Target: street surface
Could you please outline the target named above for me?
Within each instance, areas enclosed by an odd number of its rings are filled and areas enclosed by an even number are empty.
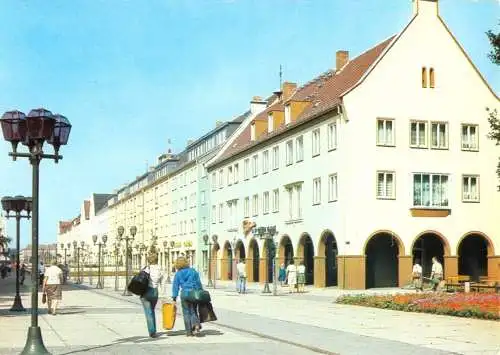
[[[45,304],[41,308],[39,322],[46,347],[54,354],[192,354],[200,351],[206,354],[232,354],[240,352],[247,354],[402,354],[420,354],[424,355],[447,354],[486,354],[496,355],[500,353],[500,323],[498,322],[392,311],[334,304],[332,300],[337,295],[346,291],[309,289],[307,294],[291,295],[280,289],[279,296],[261,295],[261,285],[250,285],[249,294],[239,295],[234,290],[234,283],[218,281],[216,290],[211,290],[214,308],[219,321],[204,324],[201,338],[187,338],[184,332],[182,318],[179,314],[173,331],[161,331],[161,315],[157,306],[157,321],[161,337],[153,339],[148,337],[142,307],[137,296],[126,297],[114,290],[114,277],[105,281],[105,289],[99,290],[85,282],[81,285],[66,285],[63,294],[63,304],[57,316],[47,315]],[[23,349],[30,320],[29,313],[19,314],[8,312],[13,300],[14,277],[0,280],[0,355],[17,354]],[[25,308],[29,307],[29,287],[24,286],[22,298]]]

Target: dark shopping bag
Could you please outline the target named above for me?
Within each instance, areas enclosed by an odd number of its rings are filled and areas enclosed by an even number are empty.
[[[217,318],[214,312],[212,304],[209,302],[210,303],[200,304],[198,306],[198,311],[200,322],[201,323],[209,322],[213,321],[217,321]]]
[[[145,268],[143,268],[139,273],[132,278],[127,287],[128,291],[136,295],[141,296],[147,291],[149,283],[149,278],[150,280],[149,273],[145,272]]]
[[[211,297],[209,292],[203,289],[197,289],[195,290],[191,290],[183,294],[183,297],[185,301],[193,303],[204,304],[211,302]]]
[[[42,302],[44,305],[47,301],[47,294],[44,292],[42,296]]]

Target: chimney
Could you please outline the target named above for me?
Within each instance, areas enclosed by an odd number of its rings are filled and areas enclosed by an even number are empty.
[[[340,71],[349,61],[349,52],[344,50],[340,50],[336,52],[336,72]]]
[[[288,82],[284,82],[282,85],[283,96],[282,97],[282,101],[285,101],[289,99],[293,94],[297,88],[297,84],[296,83]]]
[[[250,104],[250,109],[251,113],[256,115],[263,111],[266,107],[267,106],[267,102],[260,97],[258,96],[254,96],[251,101]]]
[[[438,0],[412,0],[413,14],[414,15],[419,15],[419,14],[427,16],[428,15],[433,16],[437,16],[439,13],[438,8],[439,8],[438,4]]]

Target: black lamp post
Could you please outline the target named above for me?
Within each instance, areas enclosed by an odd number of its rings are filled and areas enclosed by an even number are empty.
[[[212,260],[212,246],[217,244],[218,237],[215,235],[212,236],[212,240],[209,239],[208,235],[204,235],[203,238],[205,245],[209,244],[208,245],[209,249],[209,253],[208,258],[209,256],[208,275],[208,282],[207,287],[211,287],[216,288],[216,278],[214,274],[214,280],[212,280],[212,273],[211,268]],[[210,242],[213,241],[213,244]]]
[[[44,109],[34,109],[29,112],[28,116],[19,111],[10,111],[5,113],[0,120],[4,139],[12,143],[12,151],[8,154],[15,160],[19,157],[28,158],[32,166],[32,261],[32,265],[38,265],[38,239],[39,205],[39,164],[42,159],[53,159],[56,163],[63,158],[59,153],[60,146],[67,144],[71,128],[70,124],[67,118],[61,115],[55,115]],[[38,272],[32,272],[32,294],[31,325],[28,331],[27,340],[22,354],[49,354],[45,347],[38,322]],[[44,154],[42,149],[45,141],[54,146],[54,154]],[[28,147],[29,153],[17,153],[17,147],[20,142]]]
[[[107,240],[107,236],[105,235],[101,236],[101,241],[98,241],[98,237],[97,235],[93,235],[92,239],[93,239],[94,246],[98,244],[98,281],[96,287],[96,288],[101,289],[103,288],[103,282],[101,272],[101,265],[102,251],[102,247],[106,245]]]
[[[134,226],[130,227],[130,236],[127,236],[123,237],[124,229],[121,225],[118,229],[119,237],[120,235],[120,240],[125,240],[125,248],[126,272],[125,285],[124,289],[123,296],[130,296],[132,295],[128,290],[127,286],[130,278],[130,257],[131,251],[129,247],[129,241],[133,241],[136,234],[137,230],[136,226]]]
[[[19,292],[19,278],[20,256],[20,219],[25,218],[29,219],[32,208],[32,199],[28,197],[20,196],[16,196],[14,197],[4,197],[1,201],[2,207],[7,213],[6,217],[9,218],[14,217],[16,220],[16,250],[17,248],[16,257],[16,293],[13,306],[9,310],[19,312],[26,311],[22,304],[21,298]],[[24,215],[20,214],[23,210],[27,213]],[[10,211],[16,212],[14,215],[10,215]]]
[[[274,240],[274,236],[278,234],[275,226],[269,226],[267,227],[258,227],[254,229],[253,234],[263,240],[265,240],[265,245],[267,245],[267,262],[266,279],[264,287],[262,293],[271,293],[269,286],[269,271],[272,267],[273,283],[273,295],[277,295],[277,287],[275,267],[275,258],[276,248]]]
[[[163,244],[165,250],[166,248],[167,254],[167,278],[166,282],[171,284],[171,280],[170,276],[171,272],[170,261],[170,252],[171,248],[168,241],[164,241]]]
[[[118,291],[119,289],[118,273],[119,269],[118,267],[119,253],[119,249],[120,245],[118,240],[115,240],[114,245],[113,243],[114,248],[115,260],[115,291]],[[122,234],[123,234],[123,229],[121,230]],[[119,233],[119,238],[121,238],[121,236]]]
[[[79,284],[81,284],[83,280],[82,277],[80,267],[80,253],[81,249],[83,249],[85,245],[85,242],[83,241],[80,242],[80,246],[77,242],[78,241],[74,241],[73,244],[74,248],[76,252],[77,264],[77,279],[76,283]]]

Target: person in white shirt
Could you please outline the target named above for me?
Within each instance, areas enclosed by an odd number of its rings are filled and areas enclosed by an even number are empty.
[[[156,328],[155,308],[158,301],[158,286],[163,283],[164,276],[158,264],[158,253],[152,253],[148,256],[148,260],[149,266],[145,266],[145,270],[149,275],[149,281],[148,288],[144,294],[140,298],[144,310],[149,336],[153,338],[157,337]]]
[[[412,271],[412,279],[413,285],[415,288],[417,292],[422,290],[422,267],[420,264],[420,260],[416,258]]]
[[[294,264],[294,260],[292,259],[286,269],[287,273],[287,283],[289,288],[289,292],[292,293],[294,290],[297,284],[297,269],[295,265]]]
[[[53,260],[50,267],[44,270],[44,278],[42,291],[46,294],[47,299],[48,313],[54,315],[56,315],[58,305],[60,300],[62,300],[62,288],[63,274],[61,269],[57,265],[56,260]]]
[[[438,261],[437,257],[433,257],[432,260],[431,278],[433,282],[433,289],[435,292],[438,288],[438,287],[443,279],[443,268],[442,264]]]
[[[246,281],[247,277],[246,270],[246,265],[244,259],[240,259],[240,261],[237,265],[236,267],[237,271],[238,283],[238,293],[246,293]]]

